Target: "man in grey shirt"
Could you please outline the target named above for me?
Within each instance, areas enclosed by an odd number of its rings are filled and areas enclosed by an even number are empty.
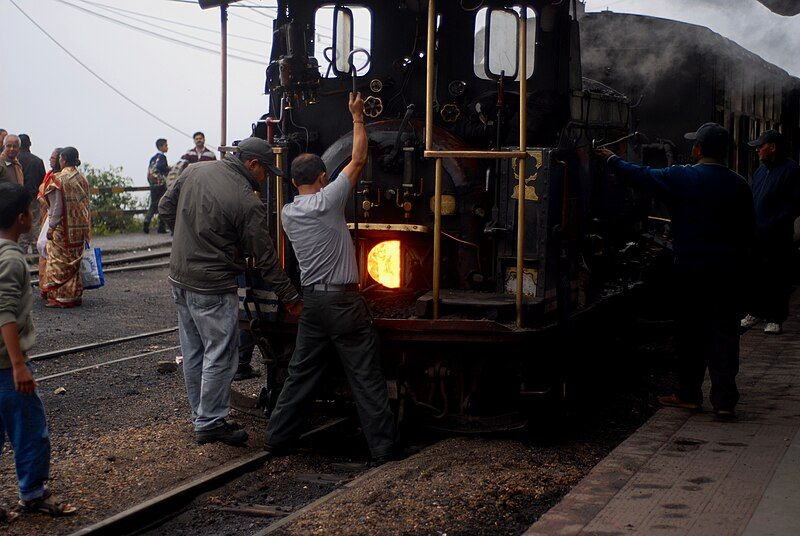
[[[395,438],[394,418],[389,406],[387,388],[381,368],[378,337],[365,301],[358,291],[358,274],[354,247],[344,215],[346,204],[367,160],[368,141],[363,121],[363,101],[360,94],[350,95],[349,108],[353,118],[354,137],[351,161],[329,185],[324,164],[318,156],[306,153],[296,157],[292,163],[292,180],[299,193],[282,211],[284,229],[293,247],[299,264],[304,298],[303,310],[299,319],[296,346],[289,365],[289,373],[267,427],[266,449],[276,454],[286,452],[300,435],[305,413],[326,370],[325,351],[330,342],[336,350],[345,370],[374,463],[382,463],[394,456]]]

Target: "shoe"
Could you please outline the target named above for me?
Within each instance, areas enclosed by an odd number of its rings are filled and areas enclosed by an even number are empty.
[[[149,223],[144,223],[143,226],[143,233],[145,234],[149,234],[150,229],[149,228]]]
[[[166,234],[168,231],[165,229],[158,229],[157,232],[157,234]]]
[[[700,404],[688,402],[680,399],[677,395],[673,394],[671,395],[659,397],[658,401],[662,406],[671,407],[675,407],[683,409],[692,410],[698,410],[702,407]]]
[[[241,446],[248,440],[248,434],[243,430],[233,428],[230,423],[226,422],[221,426],[210,430],[196,431],[195,434],[196,442],[200,445],[213,442],[220,442],[234,446]]]
[[[716,409],[714,411],[715,416],[718,420],[725,421],[731,421],[736,419],[736,415],[734,410]]]
[[[771,323],[767,323],[764,329],[764,333],[771,334],[782,334],[782,325],[779,323],[769,322]]]
[[[392,461],[399,461],[407,457],[407,453],[403,450],[399,448],[393,448],[389,453],[379,456],[371,458],[367,465],[368,468],[378,467]]]
[[[760,319],[748,313],[740,322],[740,326],[743,328],[748,328],[752,327],[760,322]]]
[[[240,364],[237,368],[233,381],[240,381],[253,378],[260,376],[260,372],[252,368],[253,367],[249,364]]]
[[[265,442],[263,449],[270,458],[276,457],[280,457],[285,456],[291,453],[293,449],[291,447],[283,446],[273,446]]]

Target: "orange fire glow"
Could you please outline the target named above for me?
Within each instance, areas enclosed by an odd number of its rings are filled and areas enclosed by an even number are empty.
[[[377,282],[388,288],[396,288],[400,287],[401,253],[399,240],[391,240],[381,242],[376,245],[370,250],[367,260],[367,267],[369,275]]]

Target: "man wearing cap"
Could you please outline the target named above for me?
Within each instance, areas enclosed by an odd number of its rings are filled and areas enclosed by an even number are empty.
[[[750,328],[762,320],[766,322],[764,332],[770,334],[781,334],[782,324],[788,316],[788,306],[791,293],[791,274],[794,221],[800,214],[800,166],[784,155],[783,136],[775,130],[767,130],[757,139],[749,142],[750,147],[756,147],[761,164],[754,174],[751,185],[756,214],[757,232],[754,257],[755,277],[748,280],[748,284],[753,285],[753,299],[750,312],[741,322],[741,327]]]
[[[265,282],[271,286],[291,314],[299,314],[302,307],[298,293],[282,270],[267,230],[267,212],[255,193],[267,178],[269,172],[281,174],[274,165],[272,149],[266,141],[258,138],[248,138],[239,143],[237,155],[229,155],[220,161],[202,162],[188,167],[170,187],[159,203],[159,215],[174,231],[169,278],[178,312],[185,381],[197,443],[217,441],[236,445],[246,442],[248,435],[235,424],[227,420],[230,403],[230,385],[237,367],[238,315],[237,275],[245,271],[245,258],[249,258]]]
[[[679,388],[678,393],[658,399],[664,405],[693,410],[700,409],[703,402],[702,383],[708,366],[711,383],[710,399],[717,418],[734,419],[734,409],[739,397],[735,379],[739,368],[739,320],[743,303],[739,303],[745,267],[750,257],[755,233],[755,220],[752,196],[745,179],[731,170],[724,164],[730,145],[729,132],[717,123],[706,123],[685,137],[693,142],[692,155],[698,164],[655,169],[626,162],[607,149],[597,149],[597,155],[606,160],[609,170],[632,186],[648,191],[668,205],[672,220],[676,308],[676,339],[679,361]]]
[[[368,142],[363,116],[363,101],[360,94],[350,93],[349,106],[353,121],[353,141],[351,162],[329,183],[324,163],[319,156],[308,153],[297,156],[291,164],[292,181],[299,191],[292,203],[285,205],[282,211],[283,225],[298,260],[304,296],[304,308],[298,323],[296,346],[288,368],[289,375],[278,398],[267,428],[266,449],[274,454],[283,453],[291,448],[302,430],[306,411],[322,379],[326,366],[327,349],[331,346],[335,349],[346,373],[373,462],[379,464],[395,456],[395,427],[381,365],[378,341],[366,303],[358,291],[358,272],[354,245],[345,218],[345,208],[367,160]]]

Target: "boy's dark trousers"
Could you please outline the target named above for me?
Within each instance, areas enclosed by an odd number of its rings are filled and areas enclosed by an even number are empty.
[[[154,216],[158,214],[158,205],[161,198],[166,192],[166,185],[150,186],[150,202],[149,209],[145,217],[143,229],[145,233],[149,233],[150,224]],[[158,230],[159,233],[166,233],[166,225],[159,217]]]
[[[27,395],[17,392],[15,388],[12,368],[0,369],[0,453],[3,449],[4,437],[8,437],[14,452],[16,471],[19,482],[19,495],[22,500],[29,501],[43,496],[46,490],[45,483],[49,478],[50,456],[50,443],[44,407],[37,393]]]

